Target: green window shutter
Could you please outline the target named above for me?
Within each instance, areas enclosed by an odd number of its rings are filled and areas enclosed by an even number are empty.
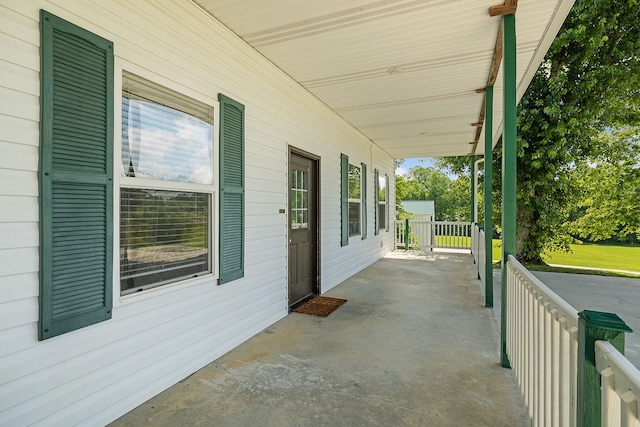
[[[113,46],[111,42],[46,12],[41,10],[41,128],[39,180],[40,184],[40,306],[39,339],[46,339],[111,318],[112,302],[113,208],[113,117],[114,113],[113,84]]]
[[[341,207],[341,246],[346,246],[349,242],[349,207],[348,203],[349,193],[349,159],[347,155],[341,153],[341,163],[340,167],[341,185],[340,195],[341,201],[340,205]]]
[[[220,221],[219,253],[220,267],[219,285],[244,277],[244,253],[245,179],[244,175],[245,139],[244,105],[219,93],[220,109]]]
[[[362,190],[361,194],[362,202],[362,240],[367,239],[367,210],[368,212],[367,205],[367,166],[365,163],[361,163],[362,173]]]
[[[385,207],[386,222],[385,223],[386,227],[385,231],[388,232],[389,230],[389,224],[391,220],[389,216],[389,210],[390,194],[389,181],[389,177],[386,173],[385,176]]]
[[[375,235],[379,235],[379,220],[378,216],[379,204],[379,193],[380,189],[379,184],[379,173],[378,169],[374,169],[374,231]]]

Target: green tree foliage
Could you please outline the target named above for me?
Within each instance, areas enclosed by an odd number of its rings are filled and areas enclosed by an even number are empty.
[[[572,239],[567,220],[573,206],[581,201],[579,188],[574,177],[574,168],[584,166],[589,158],[598,156],[601,142],[598,137],[605,129],[640,124],[640,6],[638,0],[577,0],[572,10],[536,73],[518,108],[517,213],[517,234],[516,255],[518,259],[527,263],[542,263],[541,254],[545,251],[561,249],[567,250]],[[499,143],[494,150],[493,188],[499,190],[501,186],[501,147]],[[464,164],[460,158],[447,161],[454,172]],[[500,209],[500,193],[494,193],[494,208]]]
[[[576,171],[577,182],[580,189],[577,218],[570,224],[570,231],[581,237],[594,241],[609,239],[615,237],[622,239],[633,236],[640,241],[640,128],[634,127],[603,132],[597,140],[601,154],[591,159],[590,164],[580,165]]]
[[[470,213],[471,207],[471,185],[468,177],[459,176],[452,180],[447,195],[448,205],[452,211],[451,219],[458,221],[471,221],[471,217]]]
[[[470,176],[470,168],[471,160],[469,156],[454,156],[452,157],[438,157],[434,158],[436,167],[442,170],[465,179],[469,182],[469,187],[473,177]],[[501,226],[501,212],[499,204],[501,189],[500,183],[498,180],[497,183],[493,183],[493,210],[492,214],[493,234],[498,237]],[[477,173],[478,175],[477,201],[478,207],[478,223],[482,225],[484,221],[484,170],[483,163],[480,163]],[[498,202],[498,206],[496,206],[496,199]],[[469,188],[469,198],[470,196],[470,186]],[[499,180],[499,175],[493,175],[498,177]]]
[[[396,179],[396,199],[400,201],[405,200],[429,200],[427,194],[427,190],[416,180],[409,177],[398,176]]]
[[[435,157],[434,162],[436,167],[441,170],[446,171],[458,176],[463,176],[470,177],[470,170],[471,158],[468,156],[455,156],[451,157]]]
[[[570,228],[564,225],[571,207],[579,194],[572,172],[573,167],[582,163],[599,151],[598,135],[608,127],[618,124],[638,123],[640,100],[640,8],[637,0],[578,0],[534,77],[518,108],[517,219],[517,257],[526,262],[542,262],[541,255],[547,249],[568,248]],[[496,170],[500,173],[500,150],[496,156]]]
[[[470,185],[468,177],[459,177],[452,179],[445,173],[433,167],[414,166],[404,177],[396,177],[396,196],[399,201],[408,200],[433,200],[435,207],[435,220],[469,221],[470,205]]]

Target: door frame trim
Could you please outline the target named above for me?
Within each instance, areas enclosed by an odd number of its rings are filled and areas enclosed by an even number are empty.
[[[317,202],[315,207],[316,221],[316,231],[315,235],[316,253],[316,266],[315,283],[313,287],[313,294],[320,295],[322,290],[321,281],[321,248],[320,244],[321,240],[321,183],[320,179],[321,173],[321,157],[300,148],[287,144],[287,175],[286,184],[287,188],[286,217],[287,236],[286,243],[287,263],[285,284],[286,282],[287,306],[289,310],[291,306],[291,301],[289,301],[289,256],[290,224],[290,181],[291,155],[295,154],[309,159],[316,162],[316,198]]]

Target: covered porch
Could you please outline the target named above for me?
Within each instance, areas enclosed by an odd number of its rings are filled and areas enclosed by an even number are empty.
[[[616,317],[577,311],[538,281],[515,260],[516,154],[516,107],[573,2],[569,0],[531,2],[506,0],[503,4],[486,4],[467,13],[463,6],[432,2],[406,3],[370,13],[379,3],[338,10],[329,6],[314,11],[291,9],[284,15],[279,8],[246,8],[203,1],[196,3],[367,137],[373,146],[396,158],[417,156],[470,156],[472,176],[478,165],[477,156],[484,155],[485,173],[490,176],[494,145],[502,138],[502,288],[500,328],[493,321],[491,289],[490,233],[483,237],[475,210],[469,228],[474,230],[469,242],[479,269],[472,268],[471,256],[435,253],[402,260],[389,255],[327,293],[351,300],[330,319],[320,321],[293,313],[195,374],[146,403],[117,422],[137,424],[308,425],[587,425],[624,403],[621,417],[635,420],[637,388],[637,378],[627,373],[623,356],[625,324]],[[632,384],[628,389],[608,388],[600,405],[600,377]],[[455,16],[462,26],[475,28],[459,39],[445,17]],[[352,218],[345,207],[341,211],[342,247],[348,242],[345,231]],[[366,225],[366,197],[358,211]],[[484,228],[492,230],[491,215],[485,215]],[[407,264],[402,274],[388,263]],[[362,27],[383,16],[381,26]],[[340,170],[351,166],[343,152]],[[485,213],[492,212],[491,198],[485,199]],[[391,205],[395,205],[395,194],[387,184]],[[374,181],[374,206],[380,203]],[[429,42],[443,40],[438,50]],[[513,379],[504,368],[513,367]],[[485,195],[492,190],[487,179]],[[385,266],[395,274],[384,274]]]
[[[238,425],[299,426],[413,425],[418,426],[527,426],[529,422],[510,371],[499,365],[499,332],[492,310],[484,309],[484,293],[469,254],[443,253],[422,254],[396,250],[329,291],[328,296],[347,299],[347,303],[325,318],[292,313],[217,360],[135,409],[112,424],[116,426]]]

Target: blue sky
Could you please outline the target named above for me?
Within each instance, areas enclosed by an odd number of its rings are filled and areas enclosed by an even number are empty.
[[[425,167],[434,166],[432,158],[428,157],[424,157],[420,158],[406,158],[399,168],[396,169],[396,176],[401,176],[408,172],[408,170],[415,166],[420,166]]]

